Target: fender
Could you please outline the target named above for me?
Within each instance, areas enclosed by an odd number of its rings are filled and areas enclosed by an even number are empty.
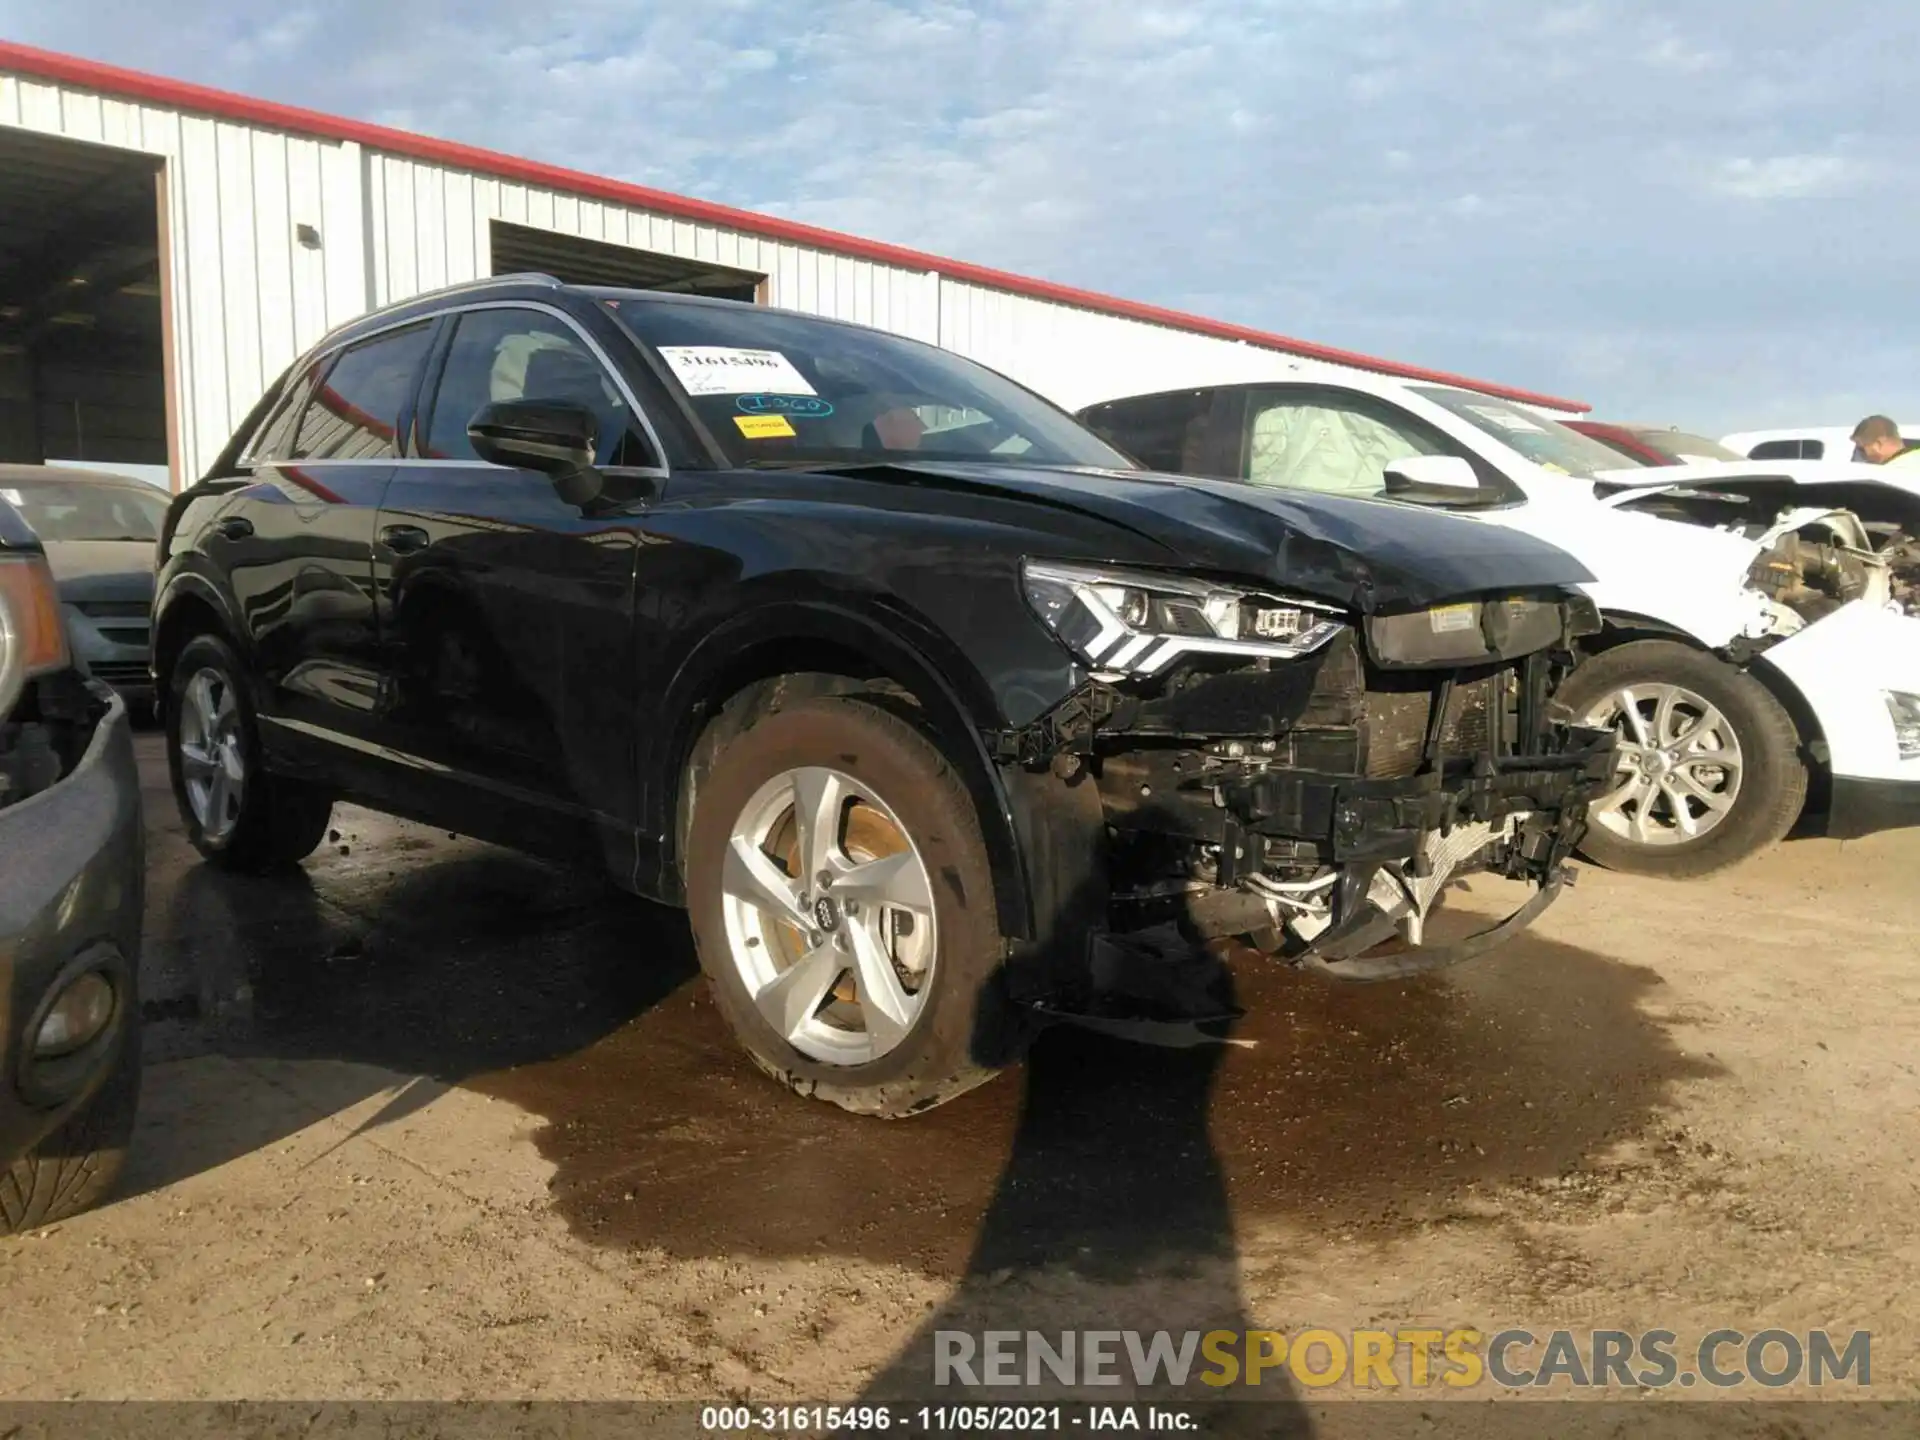
[[[1024,939],[1033,935],[1032,889],[1007,787],[986,748],[980,731],[995,724],[987,688],[972,665],[930,626],[899,607],[888,604],[884,619],[851,608],[840,595],[831,601],[782,599],[738,613],[705,635],[681,663],[663,693],[659,714],[679,718],[673,733],[639,755],[640,831],[659,838],[662,879],[677,876],[679,838],[674,820],[678,792],[689,756],[706,724],[745,678],[781,673],[778,664],[765,665],[768,656],[819,643],[859,655],[920,702],[932,730],[943,739],[975,805],[994,876],[999,923],[1004,935]],[[804,660],[796,660],[793,670],[808,669]]]
[[[216,581],[187,565],[193,557],[182,557],[183,564],[164,580],[156,595],[153,607],[153,653],[156,665],[162,650],[162,638],[166,635],[168,614],[182,598],[190,597],[208,605],[219,618],[229,644],[234,646],[243,659],[252,660],[251,650],[245,630],[240,626],[229,602]],[[155,675],[158,682],[164,686],[166,677]]]

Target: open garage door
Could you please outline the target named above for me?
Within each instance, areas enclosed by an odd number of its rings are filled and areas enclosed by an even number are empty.
[[[757,301],[764,275],[651,251],[540,230],[501,221],[491,221],[492,270],[495,275],[532,272],[546,273],[567,283],[659,290],[746,301]]]
[[[0,126],[0,463],[78,462],[127,470],[164,483],[169,459],[158,192],[159,161],[157,157]]]

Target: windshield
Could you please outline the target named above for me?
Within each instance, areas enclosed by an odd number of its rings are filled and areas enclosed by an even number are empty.
[[[1435,403],[1545,469],[1557,473],[1589,478],[1601,471],[1637,468],[1641,464],[1595,439],[1512,403],[1449,387],[1414,386],[1414,392]]]
[[[872,463],[926,461],[975,461],[1129,469],[1138,468],[1059,409],[1004,378],[950,352],[884,332],[744,305],[694,304],[636,295],[606,301],[644,342],[654,347],[732,464]]]
[[[1635,438],[1678,463],[1715,463],[1743,460],[1747,458],[1716,441],[1674,430],[1635,430]]]
[[[170,497],[156,489],[84,481],[10,480],[0,481],[0,498],[12,503],[43,543],[86,541],[136,541],[150,543],[157,541]]]

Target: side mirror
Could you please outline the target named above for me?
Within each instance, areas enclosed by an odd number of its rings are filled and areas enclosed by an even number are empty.
[[[594,465],[597,446],[597,420],[591,410],[581,405],[561,401],[515,400],[492,402],[482,407],[470,421],[466,431],[477,455],[486,462],[507,467],[536,470],[549,476],[564,501],[582,507],[598,496],[602,480]]]
[[[1391,494],[1411,490],[1448,490],[1477,491],[1482,488],[1479,476],[1467,460],[1454,456],[1416,456],[1393,461],[1384,468],[1385,492]]]

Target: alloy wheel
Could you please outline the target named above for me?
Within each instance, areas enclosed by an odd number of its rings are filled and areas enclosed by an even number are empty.
[[[900,1045],[925,1010],[938,951],[937,921],[927,864],[897,814],[872,788],[839,770],[815,766],[788,770],[772,778],[749,800],[732,827],[721,878],[725,930],[732,963],[760,1017],[802,1054],[821,1063],[858,1066],[880,1058]]]
[[[225,840],[237,824],[244,799],[247,774],[237,701],[231,681],[217,669],[203,667],[192,676],[181,696],[177,745],[186,796],[205,839],[216,844]]]
[[[1590,805],[1590,820],[1624,840],[1645,846],[1675,846],[1694,842],[1720,825],[1732,811],[1740,793],[1744,762],[1738,735],[1719,709],[1693,691],[1674,684],[1648,683],[1622,686],[1596,703],[1584,718],[1587,725],[1614,730],[1619,742],[1614,788]]]

